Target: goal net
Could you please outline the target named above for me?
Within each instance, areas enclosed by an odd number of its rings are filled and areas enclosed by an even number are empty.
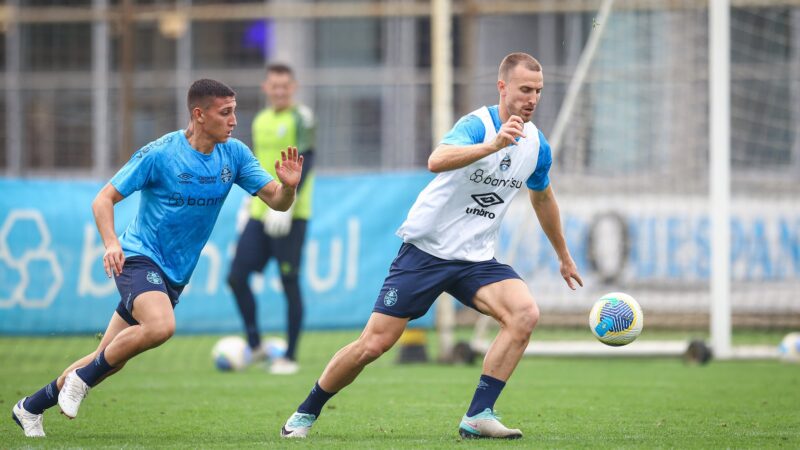
[[[538,330],[569,326],[586,331],[574,335],[591,340],[587,315],[594,301],[607,292],[624,291],[636,297],[645,312],[644,336],[626,349],[608,349],[597,343],[532,341],[529,353],[597,354],[601,352],[665,354],[683,353],[690,338],[708,338],[711,302],[712,243],[710,184],[709,8],[705,2],[606,2],[582,22],[591,26],[578,59],[547,73],[546,97],[555,91],[560,99],[558,113],[549,135],[555,159],[550,175],[560,204],[565,235],[585,281],[585,287],[572,293],[561,278],[555,254],[533,216],[526,196],[520,195],[505,220],[498,258],[512,264],[529,284],[542,312]],[[775,336],[800,327],[800,303],[794,294],[800,287],[800,146],[797,125],[800,121],[800,37],[800,7],[779,1],[739,2],[730,9],[730,195],[731,269],[729,303],[735,343],[733,356],[766,356],[775,354]],[[490,321],[479,319],[472,345],[478,351],[488,349]],[[749,335],[745,340],[736,338],[739,332]],[[741,344],[767,344],[760,348]],[[542,102],[555,102],[552,95]]]

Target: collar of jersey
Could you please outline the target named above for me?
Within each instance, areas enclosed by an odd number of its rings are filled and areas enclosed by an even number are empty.
[[[183,148],[187,150],[201,158],[206,159],[211,158],[213,154],[216,149],[216,143],[213,150],[209,154],[205,154],[193,148],[190,144],[185,134],[185,130],[182,129],[178,131],[180,138],[181,143]]]
[[[498,105],[488,106],[487,108],[489,112],[495,127],[495,132],[499,131],[502,125],[499,115],[499,112]]]

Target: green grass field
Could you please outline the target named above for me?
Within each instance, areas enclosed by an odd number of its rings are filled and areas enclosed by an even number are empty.
[[[208,351],[219,336],[177,336],[168,343],[133,360],[124,370],[93,390],[81,408],[79,417],[71,422],[57,412],[57,407],[45,413],[46,439],[26,439],[9,415],[15,401],[43,386],[74,359],[92,350],[97,342],[93,337],[47,338],[0,338],[0,407],[6,411],[0,423],[0,448],[266,448],[475,448],[800,448],[800,365],[788,365],[776,361],[714,362],[706,366],[687,366],[677,359],[613,359],[529,358],[522,361],[496,405],[507,425],[523,429],[524,439],[506,442],[460,441],[456,427],[471,398],[480,371],[479,366],[397,365],[394,351],[370,366],[353,385],[331,400],[306,441],[284,441],[278,436],[281,425],[303,399],[333,352],[358,335],[353,332],[318,332],[305,334],[300,351],[302,371],[291,377],[271,376],[258,366],[239,373],[219,373],[213,368]]]

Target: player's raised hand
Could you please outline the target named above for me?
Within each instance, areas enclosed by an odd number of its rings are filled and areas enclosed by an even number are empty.
[[[570,288],[570,289],[574,290],[578,287],[574,284],[573,279],[579,285],[583,288],[583,281],[578,273],[577,268],[574,262],[570,257],[568,260],[562,260],[560,263],[560,272],[562,276]]]
[[[125,259],[124,253],[119,244],[117,243],[109,246],[106,250],[103,259],[104,270],[108,278],[112,278],[112,275],[117,276],[121,274]]]
[[[296,147],[288,147],[285,151],[281,151],[281,159],[275,162],[275,168],[276,174],[280,182],[285,186],[293,189],[297,187],[300,181],[302,173],[303,156],[298,154],[298,151]]]
[[[512,115],[501,127],[492,144],[496,151],[498,151],[510,145],[515,145],[518,138],[522,138],[526,137],[524,133],[524,121],[518,116]]]

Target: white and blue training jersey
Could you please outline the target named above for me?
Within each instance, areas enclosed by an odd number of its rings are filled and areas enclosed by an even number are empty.
[[[544,136],[531,121],[524,124],[525,138],[519,139],[517,143],[485,157],[463,168],[440,173],[422,190],[397,233],[403,240],[436,257],[448,260],[485,261],[493,258],[501,221],[514,197],[523,186],[536,191],[545,190],[549,185],[549,170],[552,163],[551,149]],[[440,144],[463,146],[492,142],[501,126],[497,105],[481,108],[461,118]]]
[[[207,155],[192,149],[182,129],[168,134],[138,150],[109,182],[125,197],[136,191],[142,191],[138,212],[119,239],[126,257],[141,255],[148,257],[158,264],[174,285],[186,285],[198,261],[200,254],[210,235],[225,199],[235,182],[252,196],[273,179],[261,166],[248,147],[240,141],[232,138],[225,143],[217,144],[211,153]]]

